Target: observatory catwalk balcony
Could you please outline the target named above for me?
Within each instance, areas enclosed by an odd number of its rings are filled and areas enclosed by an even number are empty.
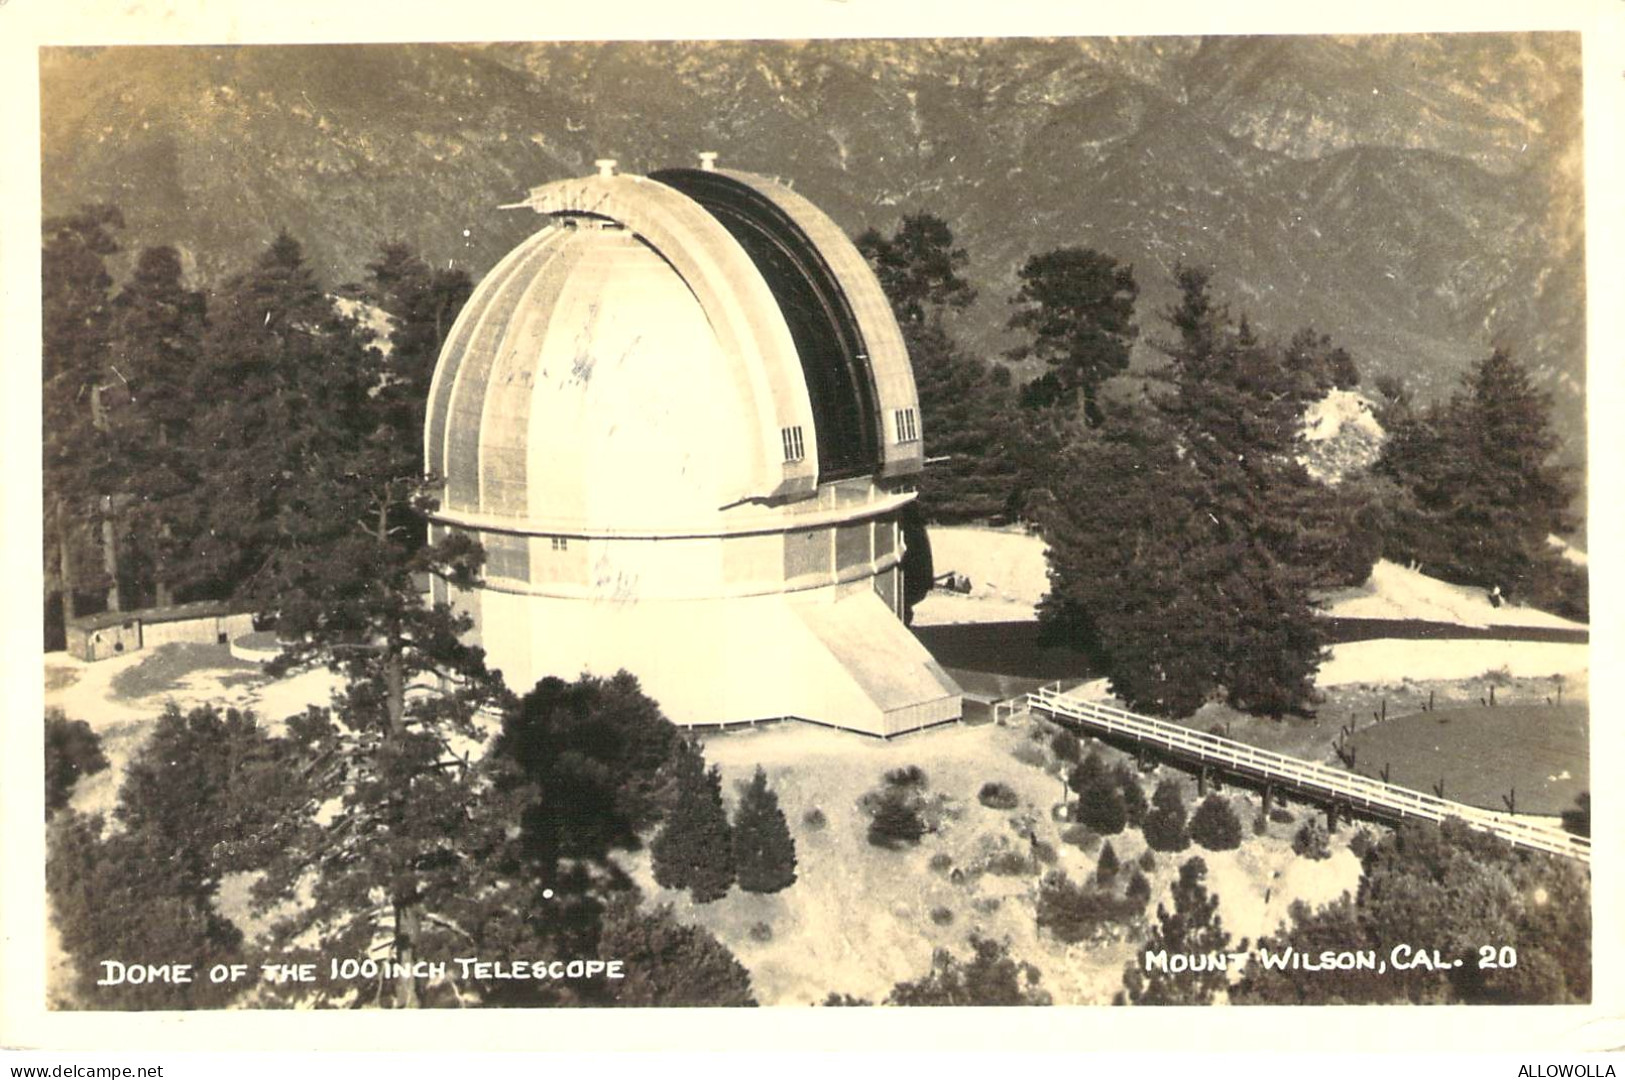
[[[708,155],[702,167],[630,177],[601,161],[599,175],[535,187],[524,203],[546,221],[483,279],[450,334],[432,384],[426,429],[426,465],[445,485],[430,528],[472,533],[488,552],[483,586],[468,592],[434,579],[433,596],[472,617],[470,637],[519,694],[543,677],[630,670],[679,725],[720,725],[793,717],[887,737],[961,716],[960,690],[903,625],[903,513],[923,461],[917,394],[904,343],[887,302],[865,261],[833,222],[786,186],[761,176],[717,169]]]

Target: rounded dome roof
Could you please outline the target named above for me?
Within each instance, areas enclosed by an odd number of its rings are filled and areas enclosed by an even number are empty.
[[[729,508],[789,501],[813,494],[824,480],[867,474],[885,478],[916,472],[920,465],[915,388],[900,334],[878,285],[861,256],[833,222],[780,184],[744,173],[678,170],[651,177],[600,176],[534,188],[526,204],[551,220],[488,273],[462,311],[442,352],[431,389],[426,430],[426,467],[444,480],[439,518],[524,533],[663,535],[718,531]]]

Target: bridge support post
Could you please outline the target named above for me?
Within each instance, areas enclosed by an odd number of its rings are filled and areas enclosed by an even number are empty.
[[[1207,794],[1210,777],[1210,771],[1208,767],[1203,765],[1198,774],[1198,796],[1204,796]]]
[[[1267,818],[1271,811],[1274,798],[1274,792],[1273,785],[1267,783],[1263,786],[1261,805],[1261,814]]]
[[[1338,826],[1338,804],[1334,801],[1327,803],[1326,807],[1327,823],[1327,830],[1328,834],[1335,834]]]

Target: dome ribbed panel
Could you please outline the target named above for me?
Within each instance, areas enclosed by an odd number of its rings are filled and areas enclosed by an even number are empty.
[[[489,325],[485,316],[507,282],[511,280],[538,246],[545,244],[557,231],[550,226],[534,234],[502,259],[481,282],[459,315],[442,349],[430,391],[425,440],[426,470],[444,478],[446,470],[446,430],[450,403],[460,370],[476,328]]]
[[[489,380],[480,424],[479,503],[481,513],[524,521],[529,515],[530,422],[543,350],[550,330],[561,317],[569,328],[569,314],[558,310],[559,298],[593,246],[593,236],[576,234],[551,245],[553,253],[525,289],[523,299],[500,342]]]
[[[552,230],[539,234],[520,249],[524,254],[493,289],[491,302],[482,307],[459,362],[447,409],[444,474],[447,508],[480,513],[479,447],[482,436],[482,419],[491,370],[517,310],[537,284],[539,269],[573,238],[566,230]]]

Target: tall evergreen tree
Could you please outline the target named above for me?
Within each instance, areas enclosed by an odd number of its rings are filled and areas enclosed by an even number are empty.
[[[702,927],[685,925],[676,919],[669,904],[660,906],[649,912],[639,911],[634,898],[627,896],[612,904],[605,917],[599,957],[624,963],[627,977],[612,984],[613,1003],[621,1006],[656,1007],[729,1007],[754,1006],[749,973],[727,947]]]
[[[1229,951],[1231,938],[1217,912],[1218,898],[1206,889],[1207,866],[1201,856],[1194,856],[1183,864],[1172,890],[1173,911],[1159,903],[1156,922],[1142,949],[1136,951],[1135,959],[1124,967],[1124,985],[1130,1003],[1137,1005],[1208,1005],[1227,987],[1227,972],[1223,969],[1174,973],[1145,967],[1143,954],[1167,951],[1167,955],[1192,955]]]
[[[943,310],[967,308],[975,299],[976,291],[960,272],[970,259],[964,248],[956,248],[952,230],[944,220],[926,212],[907,215],[895,233],[888,239],[871,227],[856,239],[856,245],[870,263],[905,330],[911,326],[938,321]]]
[[[1566,535],[1577,526],[1571,509],[1576,491],[1573,475],[1556,460],[1557,438],[1551,426],[1549,395],[1535,388],[1526,368],[1499,348],[1465,374],[1462,387],[1447,403],[1419,412],[1402,412],[1377,468],[1403,489],[1388,547],[1389,556],[1420,563],[1427,571],[1451,581],[1499,590],[1510,598],[1543,601],[1583,619],[1588,612],[1584,574],[1562,560],[1547,538]]]
[[[735,865],[739,887],[747,892],[772,893],[786,889],[796,881],[796,856],[794,842],[776,794],[768,787],[766,773],[759,765],[749,785],[743,790],[735,814],[732,833]]]
[[[987,364],[966,354],[949,329],[945,316],[970,305],[976,292],[961,272],[969,258],[964,249],[955,247],[952,229],[942,219],[923,213],[909,216],[889,239],[870,228],[856,242],[871,264],[899,322],[912,363],[919,397],[921,429],[930,463],[920,481],[920,504],[927,518],[937,523],[996,518],[1008,513],[1016,478],[1011,452],[1012,425],[1006,419],[1011,390]]]
[[[102,388],[117,381],[111,371],[113,312],[106,260],[119,251],[114,232],[124,226],[121,212],[108,205],[91,205],[73,214],[47,219],[42,228],[43,472],[45,491],[45,577],[48,590],[60,594],[65,618],[74,616],[76,590],[105,590],[116,584],[103,573],[103,525],[111,506],[105,502],[111,453],[101,422]]]
[[[117,449],[125,471],[118,485],[126,500],[123,528],[127,541],[122,565],[135,590],[160,605],[171,603],[177,591],[184,593],[196,576],[189,557],[207,517],[208,453],[195,439],[194,420],[203,407],[195,392],[206,319],[204,295],[185,286],[180,256],[172,247],[144,248],[131,275],[113,301],[116,368],[129,395]]]
[[[722,799],[720,771],[715,766],[707,769],[701,752],[684,744],[675,759],[675,803],[650,847],[655,880],[665,888],[688,889],[696,903],[708,903],[724,897],[736,879],[731,831]]]
[[[1035,356],[1049,365],[1054,377],[1054,392],[1048,396],[1068,401],[1081,397],[1083,414],[1090,425],[1101,421],[1097,390],[1106,379],[1127,370],[1132,346],[1139,333],[1133,314],[1138,292],[1131,267],[1090,248],[1063,248],[1029,258],[1017,274],[1023,284],[1011,303],[1021,305],[1009,321],[1010,328],[1030,331],[1032,341],[1017,353]]]
[[[1333,574],[1363,578],[1368,570],[1347,564],[1375,555],[1370,545],[1349,550],[1328,538],[1316,515],[1328,512],[1293,453],[1298,414],[1280,352],[1259,340],[1245,320],[1236,323],[1209,295],[1206,273],[1180,269],[1181,301],[1166,313],[1179,338],[1161,346],[1169,354],[1168,387],[1147,405],[1121,408],[1067,450],[1055,478],[1056,497],[1043,516],[1051,566],[1051,590],[1039,610],[1051,632],[1102,651],[1116,691],[1138,706],[1184,716],[1218,693],[1237,707],[1275,715],[1308,707],[1322,650],[1308,590]],[[1332,571],[1321,565],[1329,547],[1340,560]]]

